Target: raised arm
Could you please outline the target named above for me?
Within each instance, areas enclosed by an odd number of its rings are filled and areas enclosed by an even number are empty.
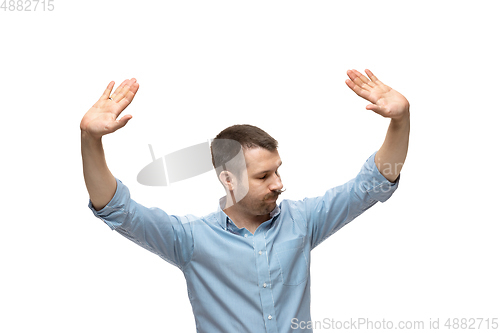
[[[349,78],[346,83],[356,94],[372,103],[366,106],[366,109],[373,111],[391,120],[385,139],[383,144],[375,156],[375,163],[378,169],[383,176],[390,181],[393,182],[398,178],[406,158],[409,143],[410,121],[409,103],[405,97],[395,90],[381,82],[369,69],[365,70],[369,79],[359,72],[355,70],[348,70],[347,74]]]
[[[117,187],[116,180],[108,168],[106,162],[102,142],[102,136],[113,132],[123,127],[133,117],[130,115],[126,115],[119,119],[117,118],[125,108],[130,104],[138,90],[139,85],[135,79],[126,80],[111,94],[115,82],[110,82],[103,94],[84,116],[80,123],[81,135],[81,150],[82,156],[84,177],[86,185],[92,204],[96,210],[101,210],[112,199]]]

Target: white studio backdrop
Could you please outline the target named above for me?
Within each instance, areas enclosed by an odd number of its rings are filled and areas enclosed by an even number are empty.
[[[157,206],[175,215],[206,215],[214,210],[223,191],[212,172],[162,188],[144,187],[135,180],[138,172],[152,160],[147,144],[151,144],[157,157],[209,140],[229,125],[247,123],[262,127],[280,142],[281,176],[287,191],[282,197],[297,200],[322,194],[330,187],[342,184],[356,175],[364,161],[382,145],[390,121],[364,109],[368,103],[354,94],[344,83],[347,69],[371,69],[379,79],[404,94],[411,103],[411,126],[410,147],[398,190],[389,201],[375,206],[318,247],[312,254],[312,316],[315,321],[365,318],[372,321],[428,321],[439,319],[441,331],[447,318],[498,318],[500,313],[499,220],[495,210],[498,194],[498,83],[500,50],[497,43],[500,26],[495,1],[376,1],[285,1],[51,1],[54,10],[18,11],[27,1],[16,1],[16,9],[7,5],[0,9],[1,49],[0,55],[2,207],[0,253],[0,332],[195,332],[195,325],[182,272],[112,231],[89,211],[81,164],[79,121],[113,79],[117,85],[127,78],[136,77],[140,85],[139,93],[124,114],[134,115],[126,127],[103,139],[109,169],[130,188],[133,199],[148,207]],[[317,326],[316,333],[333,330]]]

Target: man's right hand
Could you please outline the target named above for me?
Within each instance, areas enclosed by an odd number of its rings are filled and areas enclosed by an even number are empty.
[[[126,115],[119,119],[118,118],[121,113],[132,101],[140,87],[135,78],[123,81],[117,89],[111,94],[114,85],[113,81],[109,83],[103,94],[100,98],[89,110],[84,116],[80,124],[81,131],[94,138],[98,139],[105,135],[113,132],[123,127],[133,117],[130,115]]]
[[[102,145],[102,136],[111,133],[124,126],[133,117],[130,115],[126,115],[118,119],[119,115],[132,101],[139,87],[135,79],[126,80],[111,94],[114,85],[113,81],[109,83],[106,89],[101,97],[84,116],[80,124],[81,134],[83,170],[86,186],[92,203],[95,209],[99,210],[106,206],[113,197],[117,187],[116,181],[113,175],[108,168],[106,162]]]

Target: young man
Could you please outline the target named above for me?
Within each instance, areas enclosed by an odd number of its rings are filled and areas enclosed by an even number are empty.
[[[110,83],[98,102],[86,113],[81,122],[82,152],[84,176],[90,197],[89,208],[112,229],[181,269],[185,276],[198,332],[293,332],[297,324],[310,322],[310,251],[331,235],[379,201],[385,202],[398,187],[399,175],[407,154],[410,126],[408,101],[401,94],[381,82],[367,69],[368,78],[354,70],[349,70],[346,84],[359,96],[371,102],[366,108],[391,119],[384,143],[378,151],[369,157],[356,178],[341,186],[328,190],[324,196],[296,201],[284,200],[277,206],[276,201],[283,187],[278,170],[281,164],[276,141],[261,129],[248,125],[236,125],[223,130],[214,140],[211,147],[214,166],[227,195],[221,199],[218,211],[203,217],[169,215],[158,208],[147,208],[131,200],[128,188],[112,175],[106,165],[101,138],[124,126],[131,119],[130,115],[117,118],[133,99],[139,87],[135,79],[125,81],[111,94],[114,83]],[[238,153],[245,159],[233,163]],[[312,332],[304,328],[301,332]]]

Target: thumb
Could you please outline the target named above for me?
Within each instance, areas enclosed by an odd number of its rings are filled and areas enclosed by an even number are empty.
[[[115,129],[114,129],[115,131],[125,126],[132,117],[132,115],[129,115],[129,114],[122,117],[118,120],[115,122],[117,123]]]
[[[380,107],[374,104],[370,104],[366,106],[366,109],[369,110],[374,111],[376,113],[381,114],[382,110]]]

